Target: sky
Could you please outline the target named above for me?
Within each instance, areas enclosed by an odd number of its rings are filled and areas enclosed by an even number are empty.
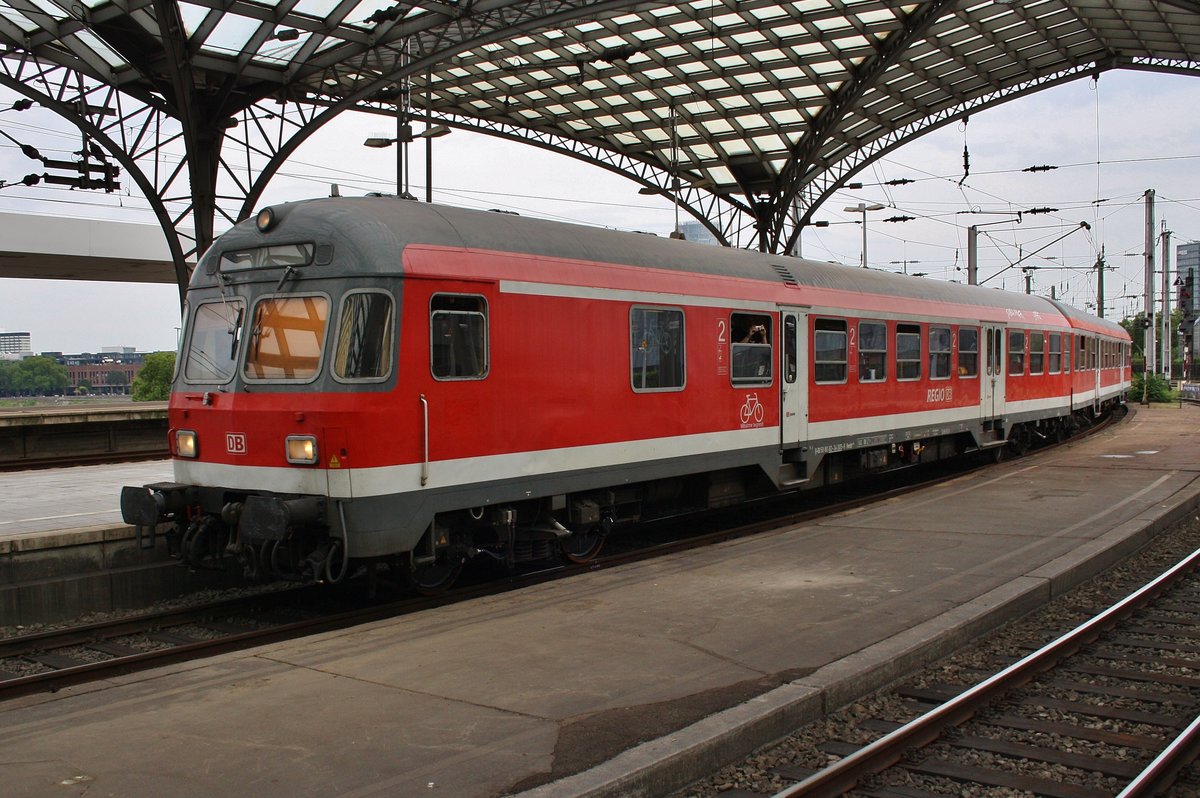
[[[806,228],[802,238],[803,257],[857,265],[862,253],[861,215],[843,210],[860,202],[884,204],[885,210],[867,213],[867,252],[871,267],[965,282],[967,227],[979,224],[980,281],[1009,290],[1024,290],[1024,277],[1014,261],[1034,267],[1031,290],[1094,311],[1096,284],[1093,266],[1103,246],[1110,269],[1104,278],[1108,318],[1132,316],[1143,307],[1145,191],[1155,190],[1155,221],[1171,232],[1171,265],[1176,243],[1200,239],[1200,148],[1192,125],[1200,99],[1200,81],[1188,77],[1128,71],[1110,71],[1006,103],[927,134],[858,172],[863,189],[840,191],[813,216],[831,225]],[[602,169],[532,147],[457,131],[433,142],[434,202],[477,208],[498,208],[555,220],[669,234],[674,222],[674,207],[663,198],[638,195],[637,184]],[[34,351],[83,352],[130,345],[140,351],[174,350],[179,326],[178,290],[168,285],[0,279],[0,331],[30,331]],[[329,194],[331,182],[346,196],[395,191],[395,150],[361,147],[368,135],[394,135],[388,119],[345,113],[305,143],[268,187],[262,205]],[[111,194],[19,185],[0,188],[0,211],[153,223],[147,203],[123,182],[124,191]],[[0,181],[14,182],[42,167],[24,156],[11,138],[63,159],[80,144],[76,129],[41,108],[19,114],[8,110],[16,97],[0,94]],[[412,193],[425,197],[425,146],[419,142],[410,147]],[[1041,215],[1015,214],[1036,207],[1056,209]],[[899,214],[916,218],[903,224],[883,221]],[[902,178],[916,181],[899,187],[881,184]],[[1022,170],[1044,164],[1058,169],[1032,172]],[[964,175],[964,145],[969,153],[969,173]]]

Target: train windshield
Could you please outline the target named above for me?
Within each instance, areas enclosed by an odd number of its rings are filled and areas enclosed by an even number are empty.
[[[260,301],[255,308],[244,372],[247,378],[261,380],[309,381],[319,373],[324,346],[328,316],[329,301],[325,296],[311,295],[268,298]]]
[[[191,331],[186,353],[183,370],[184,378],[189,382],[222,384],[228,382],[234,374],[245,304],[239,299],[200,304],[192,315]]]

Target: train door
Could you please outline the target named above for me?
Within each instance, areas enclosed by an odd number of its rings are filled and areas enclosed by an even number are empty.
[[[1005,327],[996,325],[985,325],[983,329],[985,357],[985,366],[981,384],[981,415],[984,433],[992,432],[995,439],[1004,440],[1003,418],[1005,410],[1005,388],[1004,359]]]
[[[807,342],[807,314],[800,309],[784,307],[781,311],[781,366],[779,372],[781,376],[781,446],[785,449],[792,448],[804,442],[807,438],[808,407],[807,402],[808,385]]]

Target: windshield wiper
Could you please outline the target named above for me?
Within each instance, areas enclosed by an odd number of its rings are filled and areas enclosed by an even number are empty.
[[[287,280],[295,274],[297,273],[295,266],[290,264],[285,268],[284,272],[276,286],[275,291],[278,292]]]

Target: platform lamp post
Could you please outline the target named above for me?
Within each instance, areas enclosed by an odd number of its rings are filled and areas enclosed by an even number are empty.
[[[861,268],[868,268],[867,247],[867,232],[866,215],[868,211],[874,211],[883,210],[885,206],[878,204],[868,204],[861,202],[854,206],[845,206],[844,211],[861,213],[862,217],[862,245]]]
[[[409,122],[405,119],[398,123],[396,138],[370,137],[364,141],[364,146],[372,148],[385,148],[395,144],[399,145],[397,156],[397,195],[402,198],[415,199],[407,190],[406,179],[407,146],[416,139],[426,139],[426,202],[432,202],[432,139],[449,134],[450,130],[447,126],[439,124],[427,126],[424,130],[414,133]]]

